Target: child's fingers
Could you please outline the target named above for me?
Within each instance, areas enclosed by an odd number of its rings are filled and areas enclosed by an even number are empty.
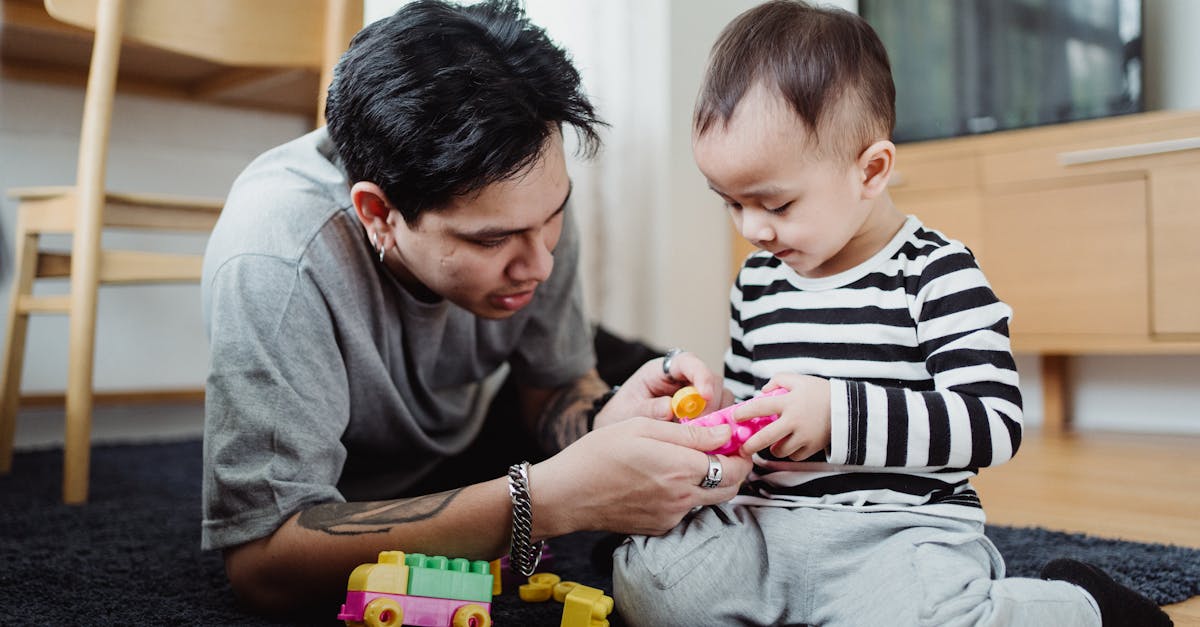
[[[776,457],[783,459],[788,459],[797,460],[796,454],[805,450],[808,441],[793,431],[780,439],[771,447],[771,453]]]
[[[757,397],[743,403],[733,411],[731,417],[734,422],[741,422],[753,418],[779,414],[783,409],[782,404],[774,397]]]
[[[795,388],[800,378],[797,374],[786,373],[774,375],[762,388],[762,393],[767,393],[773,390],[783,387],[790,389]]]
[[[739,452],[745,456],[750,456],[786,436],[789,432],[787,426],[778,421],[768,425],[758,432],[753,435],[744,442]]]

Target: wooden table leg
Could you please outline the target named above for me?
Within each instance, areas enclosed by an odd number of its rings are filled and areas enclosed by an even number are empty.
[[[1070,432],[1070,386],[1068,357],[1064,355],[1041,355],[1043,398],[1043,433],[1049,436],[1062,436]]]

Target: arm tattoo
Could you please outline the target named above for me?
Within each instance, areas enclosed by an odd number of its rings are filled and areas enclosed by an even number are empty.
[[[587,433],[587,414],[595,400],[606,392],[608,387],[595,373],[582,377],[559,389],[550,397],[537,421],[537,439],[543,449],[549,452],[559,451]]]
[[[444,510],[461,492],[461,488],[436,494],[400,500],[347,503],[333,503],[318,505],[302,511],[297,520],[302,527],[332,535],[359,535],[390,532],[396,525],[426,520],[434,517]]]

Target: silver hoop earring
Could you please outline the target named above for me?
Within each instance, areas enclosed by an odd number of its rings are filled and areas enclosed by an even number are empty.
[[[383,244],[383,239],[381,234],[377,231],[371,231],[369,235],[372,245],[378,253],[378,258],[380,262],[383,262],[386,250]]]

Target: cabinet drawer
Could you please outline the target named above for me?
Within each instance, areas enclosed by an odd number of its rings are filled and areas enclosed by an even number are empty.
[[[1177,334],[1194,335],[1200,334],[1200,293],[1197,289],[1200,284],[1200,175],[1192,165],[1153,171],[1150,178],[1150,197],[1153,203],[1152,219],[1151,258],[1153,329],[1156,335],[1164,336]]]
[[[982,182],[985,187],[1000,186],[1069,177],[1144,170],[1153,167],[1186,163],[1200,165],[1200,129],[1195,129],[1195,135],[1181,136],[1179,129],[1152,129],[1130,134],[1109,133],[1077,137],[1062,143],[1042,144],[1035,147],[994,153],[982,157]]]
[[[979,161],[973,152],[964,147],[955,149],[953,145],[946,147],[935,146],[928,144],[898,145],[895,169],[889,182],[889,190],[917,191],[958,188],[973,188],[979,184]]]
[[[1116,182],[1054,187],[1035,191],[995,191],[984,198],[983,226],[986,250],[983,268],[1001,299],[1014,307],[1013,334],[1113,334],[1149,336],[1148,255],[1146,187],[1145,179],[1128,179]]]

